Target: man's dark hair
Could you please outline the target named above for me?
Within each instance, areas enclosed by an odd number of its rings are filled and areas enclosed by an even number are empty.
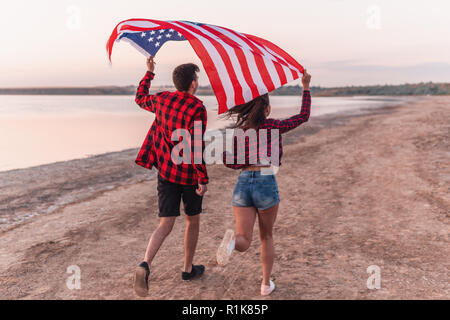
[[[199,72],[200,70],[198,66],[192,63],[186,63],[188,64],[184,64],[180,65],[174,69],[173,74],[173,81],[175,86],[177,90],[182,91],[187,91],[191,85],[192,81],[196,80],[196,72]]]

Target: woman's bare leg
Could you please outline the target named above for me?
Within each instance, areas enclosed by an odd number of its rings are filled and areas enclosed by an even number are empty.
[[[279,204],[264,210],[258,210],[259,214],[258,215],[259,231],[261,243],[261,255],[263,274],[263,278],[262,285],[270,285],[270,277],[272,270],[274,259],[275,254],[274,249],[273,237],[272,233],[278,210]]]
[[[250,246],[252,239],[253,229],[256,218],[257,209],[253,207],[241,207],[233,206],[233,209],[235,217],[236,226],[235,245],[235,249],[241,252],[246,251]]]

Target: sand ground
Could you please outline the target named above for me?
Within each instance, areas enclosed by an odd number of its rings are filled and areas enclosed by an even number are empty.
[[[314,119],[287,135],[282,166],[277,176],[281,202],[274,233],[276,256],[273,274],[278,289],[268,299],[449,299],[450,251],[449,241],[450,187],[450,97],[424,97],[395,108],[385,108],[372,114],[346,118],[327,117],[335,125],[325,126]],[[127,183],[96,189],[89,196],[28,220],[0,233],[0,299],[137,299],[132,286],[135,266],[141,261],[149,236],[157,224],[157,198],[155,180],[149,177],[137,179],[131,174],[135,152],[121,153],[122,164],[109,168],[108,161],[104,161],[104,171],[91,169],[85,160],[76,161],[77,167],[70,167],[70,174],[76,176],[82,172],[90,175],[92,183],[114,174]],[[148,299],[258,299],[261,274],[258,232],[255,224],[254,241],[248,252],[234,254],[229,265],[220,268],[215,262],[215,252],[226,229],[235,227],[230,202],[238,172],[218,165],[208,167],[211,182],[204,203],[204,210],[195,262],[206,265],[206,273],[200,280],[185,283],[179,278],[183,262],[183,242],[184,218],[180,217],[153,263]],[[69,290],[65,282],[70,275],[66,271],[69,265],[78,265],[81,271],[81,289]],[[381,272],[381,289],[369,290],[366,285],[369,275],[366,271],[370,265],[379,265]],[[50,200],[53,193],[75,188],[64,182],[65,169],[58,166],[61,179],[48,193]],[[2,203],[5,211],[14,207],[10,193],[9,204]],[[52,174],[46,166],[42,174]],[[29,200],[39,200],[30,192]],[[16,208],[28,206],[23,202]]]

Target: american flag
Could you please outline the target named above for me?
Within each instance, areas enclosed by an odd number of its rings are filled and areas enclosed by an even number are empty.
[[[287,83],[299,78],[304,71],[303,67],[292,57],[288,53],[269,41],[252,35],[240,33],[230,29],[208,24],[185,21],[164,21],[144,19],[130,19],[120,22],[114,29],[106,45],[108,55],[110,62],[113,46],[116,41],[125,40],[129,42],[147,57],[155,55],[165,42],[188,40],[190,44],[200,59],[206,72],[218,102],[218,110],[220,114],[235,106],[248,102],[259,96],[272,91]]]

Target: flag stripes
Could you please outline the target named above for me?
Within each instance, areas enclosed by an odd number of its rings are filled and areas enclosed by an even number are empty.
[[[144,19],[129,19],[118,24],[111,34],[106,46],[110,62],[114,42],[124,39],[130,34],[130,42],[149,57],[151,51],[154,55],[159,49],[159,41],[156,45],[152,38],[146,38],[148,32],[157,33],[167,31],[166,36],[171,37],[167,30],[177,32],[179,36],[176,40],[188,40],[193,49],[201,60],[217,99],[219,108],[219,114],[224,112],[233,107],[247,102],[261,95],[272,91],[300,77],[304,70],[298,62],[286,52],[271,42],[255,36],[241,33],[227,28],[217,26],[186,21],[164,21]],[[131,34],[142,32],[142,41],[138,35],[131,39]],[[173,39],[164,39],[161,45],[168,41]]]

